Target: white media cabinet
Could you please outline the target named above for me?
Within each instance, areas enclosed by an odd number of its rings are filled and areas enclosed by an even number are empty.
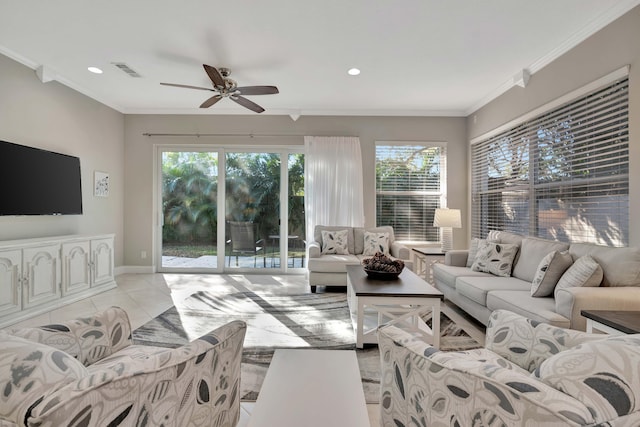
[[[116,287],[114,271],[114,234],[102,235],[75,235],[7,241],[0,241],[0,329],[23,320]]]

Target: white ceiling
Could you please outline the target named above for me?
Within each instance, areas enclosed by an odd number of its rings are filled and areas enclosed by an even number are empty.
[[[45,75],[124,113],[255,114],[226,99],[207,110],[196,108],[210,96],[209,92],[161,86],[160,81],[207,87],[211,84],[201,64],[230,68],[239,85],[276,85],[281,94],[247,97],[267,109],[263,114],[316,115],[446,115],[465,116],[514,85],[514,77],[526,70],[534,75],[540,68],[640,3],[640,0],[267,0],[116,0],[106,1],[84,0],[0,0],[0,52],[34,69],[43,66]],[[133,79],[111,63],[124,62],[143,77]],[[346,74],[350,67],[359,67],[363,73],[355,78]],[[102,76],[88,73],[88,65],[104,69]]]

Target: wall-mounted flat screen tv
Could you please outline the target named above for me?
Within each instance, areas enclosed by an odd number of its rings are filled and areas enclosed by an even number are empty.
[[[82,197],[80,159],[76,157],[12,143],[0,140],[0,182],[2,186],[0,193],[0,215],[73,215],[82,214]]]

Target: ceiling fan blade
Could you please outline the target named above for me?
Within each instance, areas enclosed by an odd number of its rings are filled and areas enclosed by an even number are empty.
[[[241,95],[259,95],[278,94],[279,92],[278,88],[274,86],[249,86],[245,87],[237,87],[235,90],[240,92]]]
[[[200,108],[207,108],[213,105],[222,99],[223,98],[219,95],[215,95],[208,99],[200,105]]]
[[[206,64],[202,64],[207,74],[216,87],[225,87],[225,83],[224,79],[220,73],[216,68]]]
[[[242,106],[251,110],[257,113],[261,113],[265,111],[262,107],[255,103],[241,96],[231,96],[230,99],[235,102]]]
[[[214,89],[210,88],[200,87],[187,85],[168,83],[161,83],[163,82],[159,83],[162,85],[169,86],[184,88],[195,89],[201,90],[214,91]]]

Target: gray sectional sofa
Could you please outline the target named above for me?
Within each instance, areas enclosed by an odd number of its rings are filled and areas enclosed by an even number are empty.
[[[580,314],[581,310],[640,310],[640,248],[620,248],[581,243],[570,244],[518,235],[506,232],[491,232],[490,240],[497,243],[518,245],[519,249],[513,262],[510,277],[500,277],[490,273],[472,270],[474,259],[469,258],[469,251],[454,250],[447,253],[443,264],[434,264],[433,269],[434,285],[451,301],[482,323],[486,325],[493,310],[505,309],[535,320],[561,327],[582,330],[586,330],[586,319]],[[543,258],[554,251],[570,254],[573,263],[587,254],[602,268],[601,281],[590,287],[556,287],[555,292],[547,297],[532,297],[532,283]]]
[[[370,257],[370,255],[363,255],[365,232],[380,233],[389,233],[389,251],[391,258],[401,259],[405,264],[405,268],[413,269],[413,265],[410,259],[410,252],[409,248],[395,241],[394,231],[392,226],[385,226],[368,228],[341,226],[329,226],[319,225],[314,228],[314,240],[308,244],[308,277],[312,292],[316,291],[317,286],[347,286],[346,265],[359,265],[364,258]],[[348,230],[348,254],[322,254],[322,231],[339,231]]]

